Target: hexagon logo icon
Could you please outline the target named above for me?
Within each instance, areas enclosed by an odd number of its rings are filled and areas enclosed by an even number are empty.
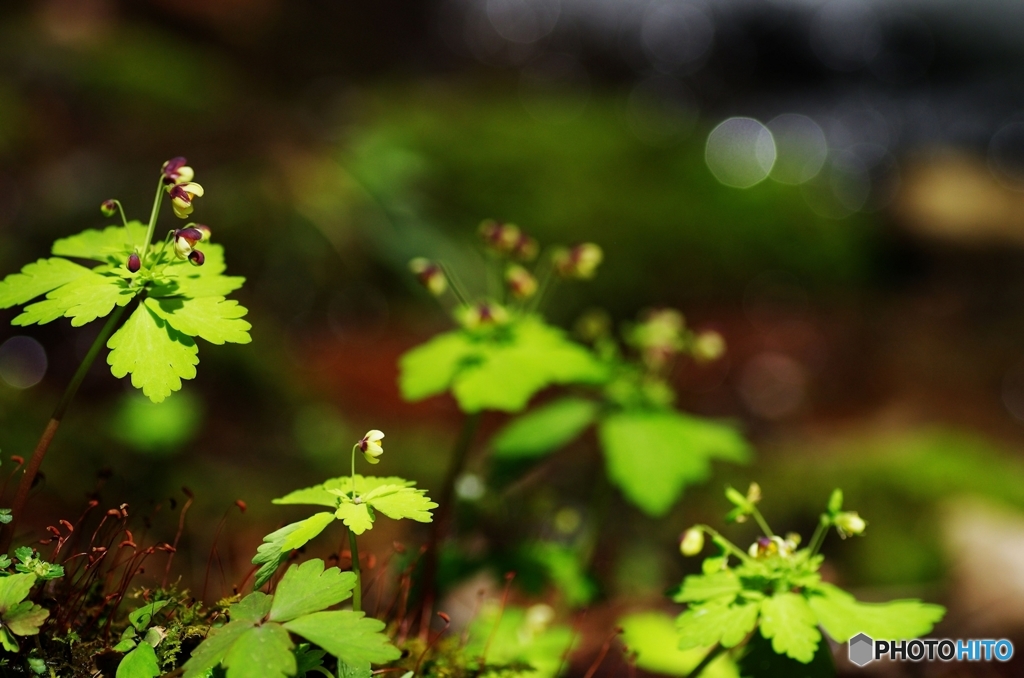
[[[849,639],[849,644],[848,655],[851,662],[860,667],[862,667],[873,660],[873,639],[863,633],[860,633]]]

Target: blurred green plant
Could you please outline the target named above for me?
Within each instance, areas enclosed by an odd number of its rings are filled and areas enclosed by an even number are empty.
[[[193,439],[200,429],[203,418],[203,409],[195,396],[188,392],[183,392],[178,396],[155,404],[147,398],[132,394],[124,396],[113,415],[109,430],[112,437],[125,443],[137,450],[150,454],[161,455],[171,453],[177,448]]]

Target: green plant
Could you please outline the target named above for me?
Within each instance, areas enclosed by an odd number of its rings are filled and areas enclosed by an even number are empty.
[[[494,455],[500,459],[530,459],[542,457],[570,443],[591,426],[596,426],[609,480],[618,487],[629,501],[651,516],[663,516],[682,495],[686,486],[708,479],[714,458],[740,463],[750,460],[750,446],[732,425],[681,413],[672,407],[676,397],[668,379],[674,364],[681,356],[704,362],[719,358],[725,350],[723,338],[715,332],[699,333],[687,328],[682,314],[670,309],[649,310],[640,322],[627,327],[623,333],[629,352],[625,352],[609,333],[607,319],[601,314],[588,314],[579,323],[579,332],[593,343],[595,354],[604,365],[606,378],[596,384],[588,398],[576,394],[555,400],[519,417],[497,433],[493,441]]]
[[[251,342],[249,323],[242,319],[248,310],[225,296],[242,286],[244,278],[225,275],[224,247],[209,242],[211,231],[206,225],[189,223],[183,228],[170,230],[158,245],[152,243],[164,194],[168,195],[177,218],[185,219],[193,212],[195,198],[204,195],[203,187],[192,181],[194,174],[183,158],[175,158],[163,164],[148,224],[126,220],[120,201],[107,199],[100,208],[107,217],[120,213],[122,225],[88,230],[53,242],[52,257],[29,264],[0,282],[0,309],[27,304],[11,323],[21,326],[48,323],[65,316],[75,328],[108,317],[61,398],[26,468],[13,501],[12,514],[17,522],[33,481],[71,401],[103,346],[111,349],[107,361],[115,378],[131,374],[132,384],[157,403],[181,388],[181,380],[195,378],[198,349],[195,336],[215,344]],[[135,307],[123,325],[118,323],[133,300]],[[14,523],[8,528],[5,545],[9,545]],[[96,264],[90,267],[73,262],[73,258]],[[28,304],[43,294],[45,299]]]
[[[15,636],[38,635],[41,626],[49,615],[49,611],[27,599],[37,580],[36,574],[19,573],[0,577],[0,643],[6,651],[19,652],[19,646]]]
[[[944,616],[944,607],[913,600],[898,600],[882,604],[862,603],[837,586],[823,581],[819,571],[824,559],[818,552],[828,532],[834,527],[843,538],[863,534],[867,523],[855,512],[842,510],[843,494],[838,489],[833,492],[807,548],[799,548],[800,536],[793,533],[780,537],[773,532],[757,507],[762,495],[757,484],[752,484],[746,495],[728,487],[726,495],[733,506],[728,518],[739,523],[753,517],[764,533],[745,552],[708,525],[698,525],[686,531],[680,544],[683,555],[696,555],[702,551],[706,534],[721,551],[703,561],[702,574],[687,576],[672,599],[689,606],[677,619],[679,649],[710,648],[705,658],[689,675],[697,676],[723,650],[748,645],[747,651],[740,660],[741,669],[745,658],[764,656],[767,642],[777,658],[767,658],[774,663],[794,660],[802,664],[831,667],[831,658],[819,627],[840,643],[861,632],[875,638],[900,640],[924,635]],[[753,632],[759,631],[760,641]]]

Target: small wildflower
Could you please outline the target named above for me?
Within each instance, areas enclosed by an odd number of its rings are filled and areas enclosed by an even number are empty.
[[[692,349],[693,357],[699,362],[710,362],[718,359],[724,354],[726,347],[724,338],[718,332],[712,331],[705,331],[697,335],[694,339]]]
[[[526,299],[531,297],[537,292],[538,284],[536,278],[522,266],[513,265],[508,267],[505,274],[505,280],[513,297],[517,299]]]
[[[699,554],[704,546],[704,535],[703,530],[695,527],[689,529],[684,533],[680,542],[680,550],[683,556],[693,556]]]
[[[358,443],[357,445],[367,462],[374,464],[379,463],[379,457],[383,454],[383,450],[381,441],[385,437],[384,433],[379,430],[370,430]]]
[[[486,302],[467,307],[463,307],[457,312],[459,321],[466,329],[474,329],[478,327],[489,325],[500,325],[506,323],[509,318],[508,313],[505,308],[497,304]]]
[[[554,254],[553,261],[556,272],[562,277],[568,279],[588,279],[593,278],[599,265],[603,259],[603,250],[597,245],[593,243],[583,243],[568,249],[562,248]]]
[[[115,216],[117,209],[117,203],[114,199],[109,199],[102,202],[100,208],[103,215],[107,217]]]
[[[539,252],[539,243],[533,238],[524,233],[520,233],[519,238],[512,250],[511,254],[517,261],[528,262],[534,260]]]
[[[140,270],[141,266],[141,260],[139,256],[136,252],[132,252],[129,256],[126,263],[126,268],[132,273],[136,273]]]
[[[789,557],[793,554],[799,541],[799,537],[794,541],[776,536],[771,537],[760,537],[752,544],[748,551],[750,556],[756,558],[764,558],[775,556]]]
[[[412,259],[409,263],[409,269],[416,276],[418,281],[434,296],[438,297],[444,294],[448,287],[448,283],[446,275],[439,265],[425,258],[420,257]]]
[[[164,163],[161,171],[164,183],[172,185],[191,182],[194,177],[194,172],[192,168],[186,165],[187,161],[184,157],[176,157]]]
[[[188,262],[194,266],[202,266],[205,262],[205,256],[203,252],[198,250],[193,250],[188,256]]]
[[[186,259],[193,252],[195,247],[203,238],[202,232],[195,228],[191,227],[175,230],[173,237],[175,252],[179,259]]]
[[[646,365],[650,368],[656,370],[663,368],[685,347],[682,335],[685,325],[685,320],[682,314],[673,309],[655,309],[645,313],[643,321],[629,332],[627,339],[630,344],[639,350]]]
[[[186,183],[175,184],[168,187],[168,192],[172,200],[172,205],[175,215],[183,219],[187,218],[192,212],[194,208],[192,205],[194,198],[204,195],[204,190],[202,186],[193,182],[184,182]]]
[[[834,519],[834,523],[841,538],[846,538],[850,536],[861,535],[865,531],[867,523],[864,519],[859,516],[857,512],[848,511],[838,513]]]
[[[523,235],[520,229],[515,224],[507,224],[492,220],[485,220],[479,227],[480,236],[488,248],[500,254],[510,254],[515,251]]]

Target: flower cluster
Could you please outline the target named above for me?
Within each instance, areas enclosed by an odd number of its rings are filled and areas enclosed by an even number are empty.
[[[201,266],[205,261],[205,254],[196,248],[199,243],[209,241],[213,231],[207,226],[202,224],[192,224],[183,228],[175,230],[173,234],[174,252],[179,259],[187,259],[192,265]]]
[[[721,335],[715,331],[693,332],[687,328],[684,316],[674,309],[655,309],[644,312],[640,322],[627,331],[626,342],[638,351],[645,365],[653,372],[660,372],[667,368],[680,353],[687,352],[698,362],[708,362],[718,359],[725,352],[725,342]]]
[[[187,161],[184,157],[176,157],[164,163],[161,171],[166,190],[171,199],[175,215],[183,219],[187,218],[192,212],[194,208],[192,204],[195,198],[204,195],[204,189],[200,184],[193,182],[194,172],[192,168],[186,165]]]

